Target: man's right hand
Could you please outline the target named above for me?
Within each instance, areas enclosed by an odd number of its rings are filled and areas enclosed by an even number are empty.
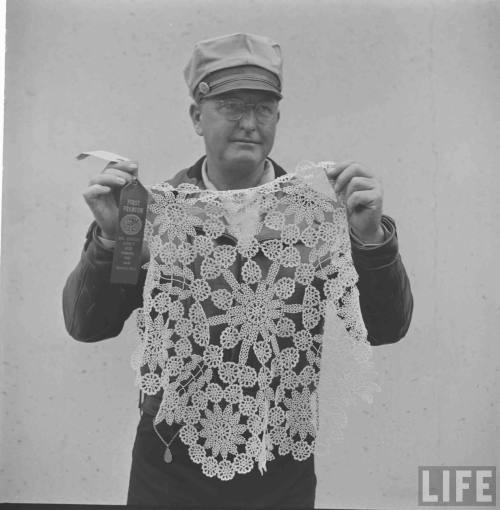
[[[89,186],[83,191],[83,196],[87,204],[91,210],[100,229],[102,237],[113,240],[115,240],[118,223],[118,205],[121,188],[138,175],[138,166],[137,162],[129,161],[130,162],[109,163],[106,167],[103,172],[89,180]]]

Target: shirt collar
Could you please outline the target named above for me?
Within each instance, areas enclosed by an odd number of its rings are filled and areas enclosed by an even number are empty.
[[[268,183],[275,179],[275,171],[274,166],[270,160],[266,158],[264,165],[264,171],[262,177],[257,186]],[[217,189],[213,183],[209,180],[207,170],[207,160],[205,159],[202,165],[201,175],[202,179],[204,185],[207,190],[217,191]]]

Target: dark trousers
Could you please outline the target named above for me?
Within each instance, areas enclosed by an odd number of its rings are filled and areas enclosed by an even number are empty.
[[[304,461],[295,461],[291,455],[283,456],[276,455],[276,459],[267,462],[267,471],[262,475],[256,466],[249,474],[236,474],[231,481],[222,481],[216,477],[210,478],[202,473],[201,466],[193,463],[190,458],[187,449],[178,436],[170,446],[173,458],[172,463],[166,463],[163,459],[165,447],[153,429],[153,416],[143,412],[138,426],[133,451],[127,504],[142,506],[157,505],[167,510],[171,509],[195,507],[230,508],[281,508],[314,509],[316,481],[313,455]],[[163,426],[168,438],[168,425],[163,423],[156,427],[161,435]]]

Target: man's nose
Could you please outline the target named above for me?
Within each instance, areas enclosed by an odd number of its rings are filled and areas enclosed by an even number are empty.
[[[253,105],[247,105],[243,114],[239,122],[240,126],[246,129],[255,129],[257,122],[255,111]]]

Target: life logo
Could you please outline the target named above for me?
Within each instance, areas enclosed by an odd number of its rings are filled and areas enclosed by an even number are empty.
[[[496,506],[496,466],[418,466],[418,506]]]

